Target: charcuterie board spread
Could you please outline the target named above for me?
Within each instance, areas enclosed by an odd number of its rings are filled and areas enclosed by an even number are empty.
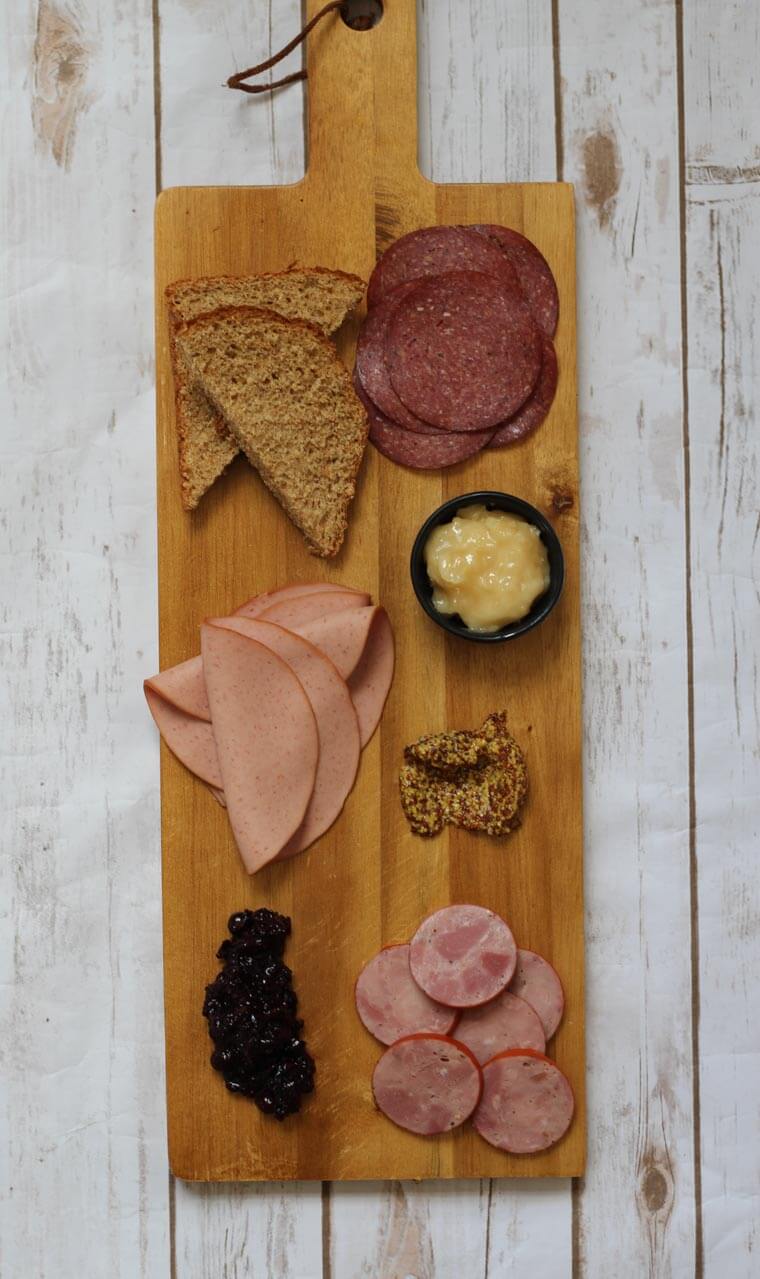
[[[169,1151],[173,1172],[189,1180],[579,1176],[585,1157],[578,475],[575,388],[575,269],[572,189],[563,185],[434,185],[420,176],[416,161],[415,4],[387,0],[383,19],[371,31],[352,31],[335,12],[313,32],[308,49],[309,159],[306,178],[292,187],[182,188],[162,193],[156,215],[160,672],[146,671],[146,699],[162,738],[162,844]]]

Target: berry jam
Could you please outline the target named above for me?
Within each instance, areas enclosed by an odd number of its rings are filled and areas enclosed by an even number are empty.
[[[313,1091],[315,1066],[300,1035],[303,1023],[296,1015],[298,1001],[292,986],[292,972],[281,960],[291,928],[290,919],[265,908],[235,912],[228,921],[229,938],[223,941],[216,955],[224,964],[214,981],[207,986],[203,1010],[214,1046],[210,1064],[223,1075],[228,1090],[252,1099],[262,1112],[281,1120],[300,1109],[302,1096]]]

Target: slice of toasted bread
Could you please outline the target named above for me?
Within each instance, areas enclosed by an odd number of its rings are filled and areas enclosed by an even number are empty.
[[[166,288],[171,338],[182,501],[186,510],[194,509],[205,492],[236,456],[238,447],[217,410],[209,402],[202,389],[189,380],[181,360],[177,360],[174,338],[178,325],[228,305],[252,305],[274,310],[283,316],[307,320],[328,334],[334,332],[363,297],[365,284],[358,276],[326,269],[297,267],[283,272],[244,277],[220,276],[177,281]]]
[[[175,335],[177,352],[224,420],[245,454],[317,555],[328,557],[336,555],[345,537],[348,513],[369,430],[365,412],[353,389],[351,378],[331,343],[315,325],[256,307],[226,307],[179,325]]]

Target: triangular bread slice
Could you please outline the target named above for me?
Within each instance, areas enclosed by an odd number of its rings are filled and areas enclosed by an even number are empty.
[[[287,319],[269,310],[247,307],[226,307],[178,326],[175,337],[178,354],[226,423],[245,454],[317,555],[331,557],[338,553],[346,533],[348,513],[368,434],[367,416],[354,391],[351,377],[330,341],[317,327],[299,319]]]
[[[303,319],[315,324],[327,335],[337,330],[364,294],[365,284],[360,277],[336,270],[296,267],[286,271],[244,277],[218,276],[176,281],[166,288],[171,339],[182,502],[186,510],[194,509],[204,494],[237,454],[238,446],[220,416],[199,386],[190,381],[182,363],[177,357],[174,338],[179,325],[224,306],[251,305],[273,310],[286,317]]]

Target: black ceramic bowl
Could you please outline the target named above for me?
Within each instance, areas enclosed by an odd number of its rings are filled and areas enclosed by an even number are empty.
[[[531,630],[545,619],[560,598],[564,581],[564,559],[560,542],[551,524],[540,511],[527,502],[515,496],[497,491],[479,491],[461,495],[446,502],[431,514],[419,530],[412,549],[410,567],[412,582],[417,599],[427,614],[440,626],[449,633],[474,642],[495,643],[514,638]],[[424,555],[427,539],[435,526],[451,521],[460,507],[482,503],[489,509],[503,510],[520,516],[538,528],[548,554],[550,577],[549,587],[534,603],[530,611],[525,617],[494,632],[477,632],[466,627],[458,615],[443,615],[435,609],[432,602],[433,589],[427,573]]]

